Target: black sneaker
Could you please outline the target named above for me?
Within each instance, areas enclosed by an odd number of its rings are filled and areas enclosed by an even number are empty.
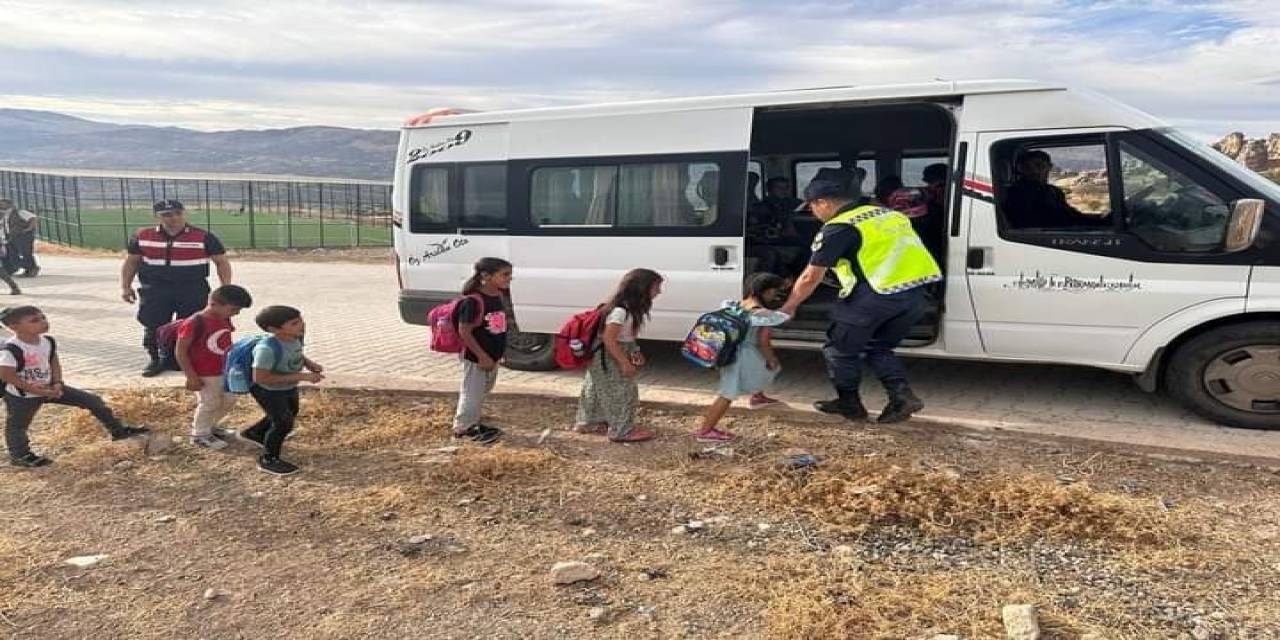
[[[271,457],[264,455],[258,458],[258,468],[267,473],[280,476],[286,476],[299,472],[299,467],[277,457]]]
[[[496,441],[502,436],[502,429],[481,424],[476,424],[469,427],[465,432],[453,434],[455,438],[464,438],[469,439],[478,444],[487,445]]]
[[[111,431],[110,436],[113,441],[117,441],[137,437],[144,436],[150,432],[149,428],[142,427],[122,426]]]
[[[165,368],[162,362],[158,359],[152,359],[144,369],[141,375],[148,378],[157,376],[164,372]]]
[[[265,448],[265,444],[263,440],[253,435],[249,429],[242,431],[237,434],[240,440],[251,444],[261,448]]]
[[[33,453],[29,453],[20,458],[11,458],[10,463],[14,466],[29,468],[34,468],[46,466],[52,463],[51,459]]]

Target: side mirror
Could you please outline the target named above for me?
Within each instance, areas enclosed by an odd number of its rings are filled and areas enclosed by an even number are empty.
[[[1258,199],[1240,199],[1233,203],[1230,217],[1228,223],[1224,251],[1228,253],[1238,252],[1250,248],[1254,243],[1259,233],[1260,227],[1265,210],[1265,202]]]

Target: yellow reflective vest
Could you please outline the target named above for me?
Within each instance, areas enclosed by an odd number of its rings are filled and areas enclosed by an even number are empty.
[[[861,244],[855,256],[840,258],[833,269],[841,287],[839,295],[842,299],[850,295],[859,280],[853,262],[854,258],[872,290],[880,294],[897,293],[943,279],[941,269],[915,232],[909,218],[904,214],[889,208],[873,205],[862,205],[841,213],[826,222],[824,227],[831,225],[850,225],[861,234]],[[814,244],[815,251],[820,247],[822,232]]]

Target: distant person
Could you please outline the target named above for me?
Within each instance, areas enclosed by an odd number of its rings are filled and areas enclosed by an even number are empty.
[[[10,250],[7,235],[7,225],[0,222],[0,280],[9,285],[9,295],[21,295],[22,291],[11,274],[9,260]],[[6,220],[9,215],[0,213]]]
[[[197,403],[191,429],[191,442],[196,446],[215,450],[225,448],[227,444],[215,429],[236,405],[236,396],[225,391],[223,374],[227,352],[232,347],[234,327],[230,319],[252,305],[251,296],[245,289],[236,285],[223,285],[210,294],[205,308],[182,321],[177,330],[174,352],[178,365],[186,376],[186,389],[196,393]]]
[[[1030,150],[1019,155],[1016,165],[1018,176],[1014,184],[1007,189],[1003,203],[1003,209],[1009,225],[1014,228],[1053,228],[1089,226],[1106,226],[1110,224],[1106,217],[1089,216],[1072,207],[1067,201],[1063,190],[1049,183],[1049,177],[1053,167],[1051,156],[1043,150]]]
[[[615,291],[603,306],[604,319],[599,349],[588,368],[580,395],[574,430],[583,433],[607,434],[610,440],[621,443],[647,441],[655,436],[653,431],[636,426],[634,422],[639,396],[635,378],[646,361],[637,343],[637,338],[649,317],[653,301],[662,291],[663,277],[650,269],[633,269],[625,274]]]
[[[33,468],[49,465],[52,461],[31,451],[28,433],[31,424],[39,410],[48,403],[77,407],[90,411],[114,441],[145,435],[149,429],[125,425],[97,395],[65,385],[56,342],[48,335],[49,323],[44,313],[32,305],[0,310],[0,321],[13,334],[0,349],[0,375],[7,412],[5,439],[10,462],[15,466]]]
[[[20,277],[35,277],[40,271],[34,256],[34,244],[39,222],[36,214],[16,207],[11,200],[3,199],[0,203],[0,223],[5,240],[5,249],[4,268],[11,273],[16,273],[21,269]]]
[[[161,200],[152,205],[158,226],[141,229],[128,241],[127,254],[121,273],[122,299],[129,304],[139,302],[137,319],[144,327],[143,345],[151,359],[141,375],[148,377],[159,375],[167,368],[160,357],[155,330],[177,318],[184,318],[204,308],[210,291],[208,280],[210,262],[214,263],[221,286],[231,284],[232,270],[222,242],[211,232],[188,225],[183,204],[176,200]],[[135,275],[139,283],[137,291],[132,287]]]

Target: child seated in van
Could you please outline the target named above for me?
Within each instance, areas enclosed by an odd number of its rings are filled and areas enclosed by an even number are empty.
[[[699,442],[724,442],[734,439],[734,434],[716,427],[735,399],[744,395],[750,395],[750,407],[754,409],[783,404],[763,394],[764,390],[773,382],[781,368],[779,360],[772,347],[770,327],[779,325],[788,320],[788,316],[775,311],[785,300],[786,281],[778,275],[762,273],[751,277],[745,285],[744,298],[736,304],[742,309],[750,312],[750,328],[738,349],[736,359],[730,364],[719,369],[720,384],[717,397],[708,409],[695,436]]]
[[[53,461],[30,451],[28,430],[40,408],[47,402],[87,409],[98,419],[113,441],[147,434],[149,429],[125,425],[97,395],[65,385],[55,340],[46,335],[50,325],[43,312],[33,305],[0,310],[0,320],[13,335],[0,348],[0,378],[3,382],[3,394],[8,413],[5,431],[6,444],[11,463],[16,466],[32,468],[48,465]]]

